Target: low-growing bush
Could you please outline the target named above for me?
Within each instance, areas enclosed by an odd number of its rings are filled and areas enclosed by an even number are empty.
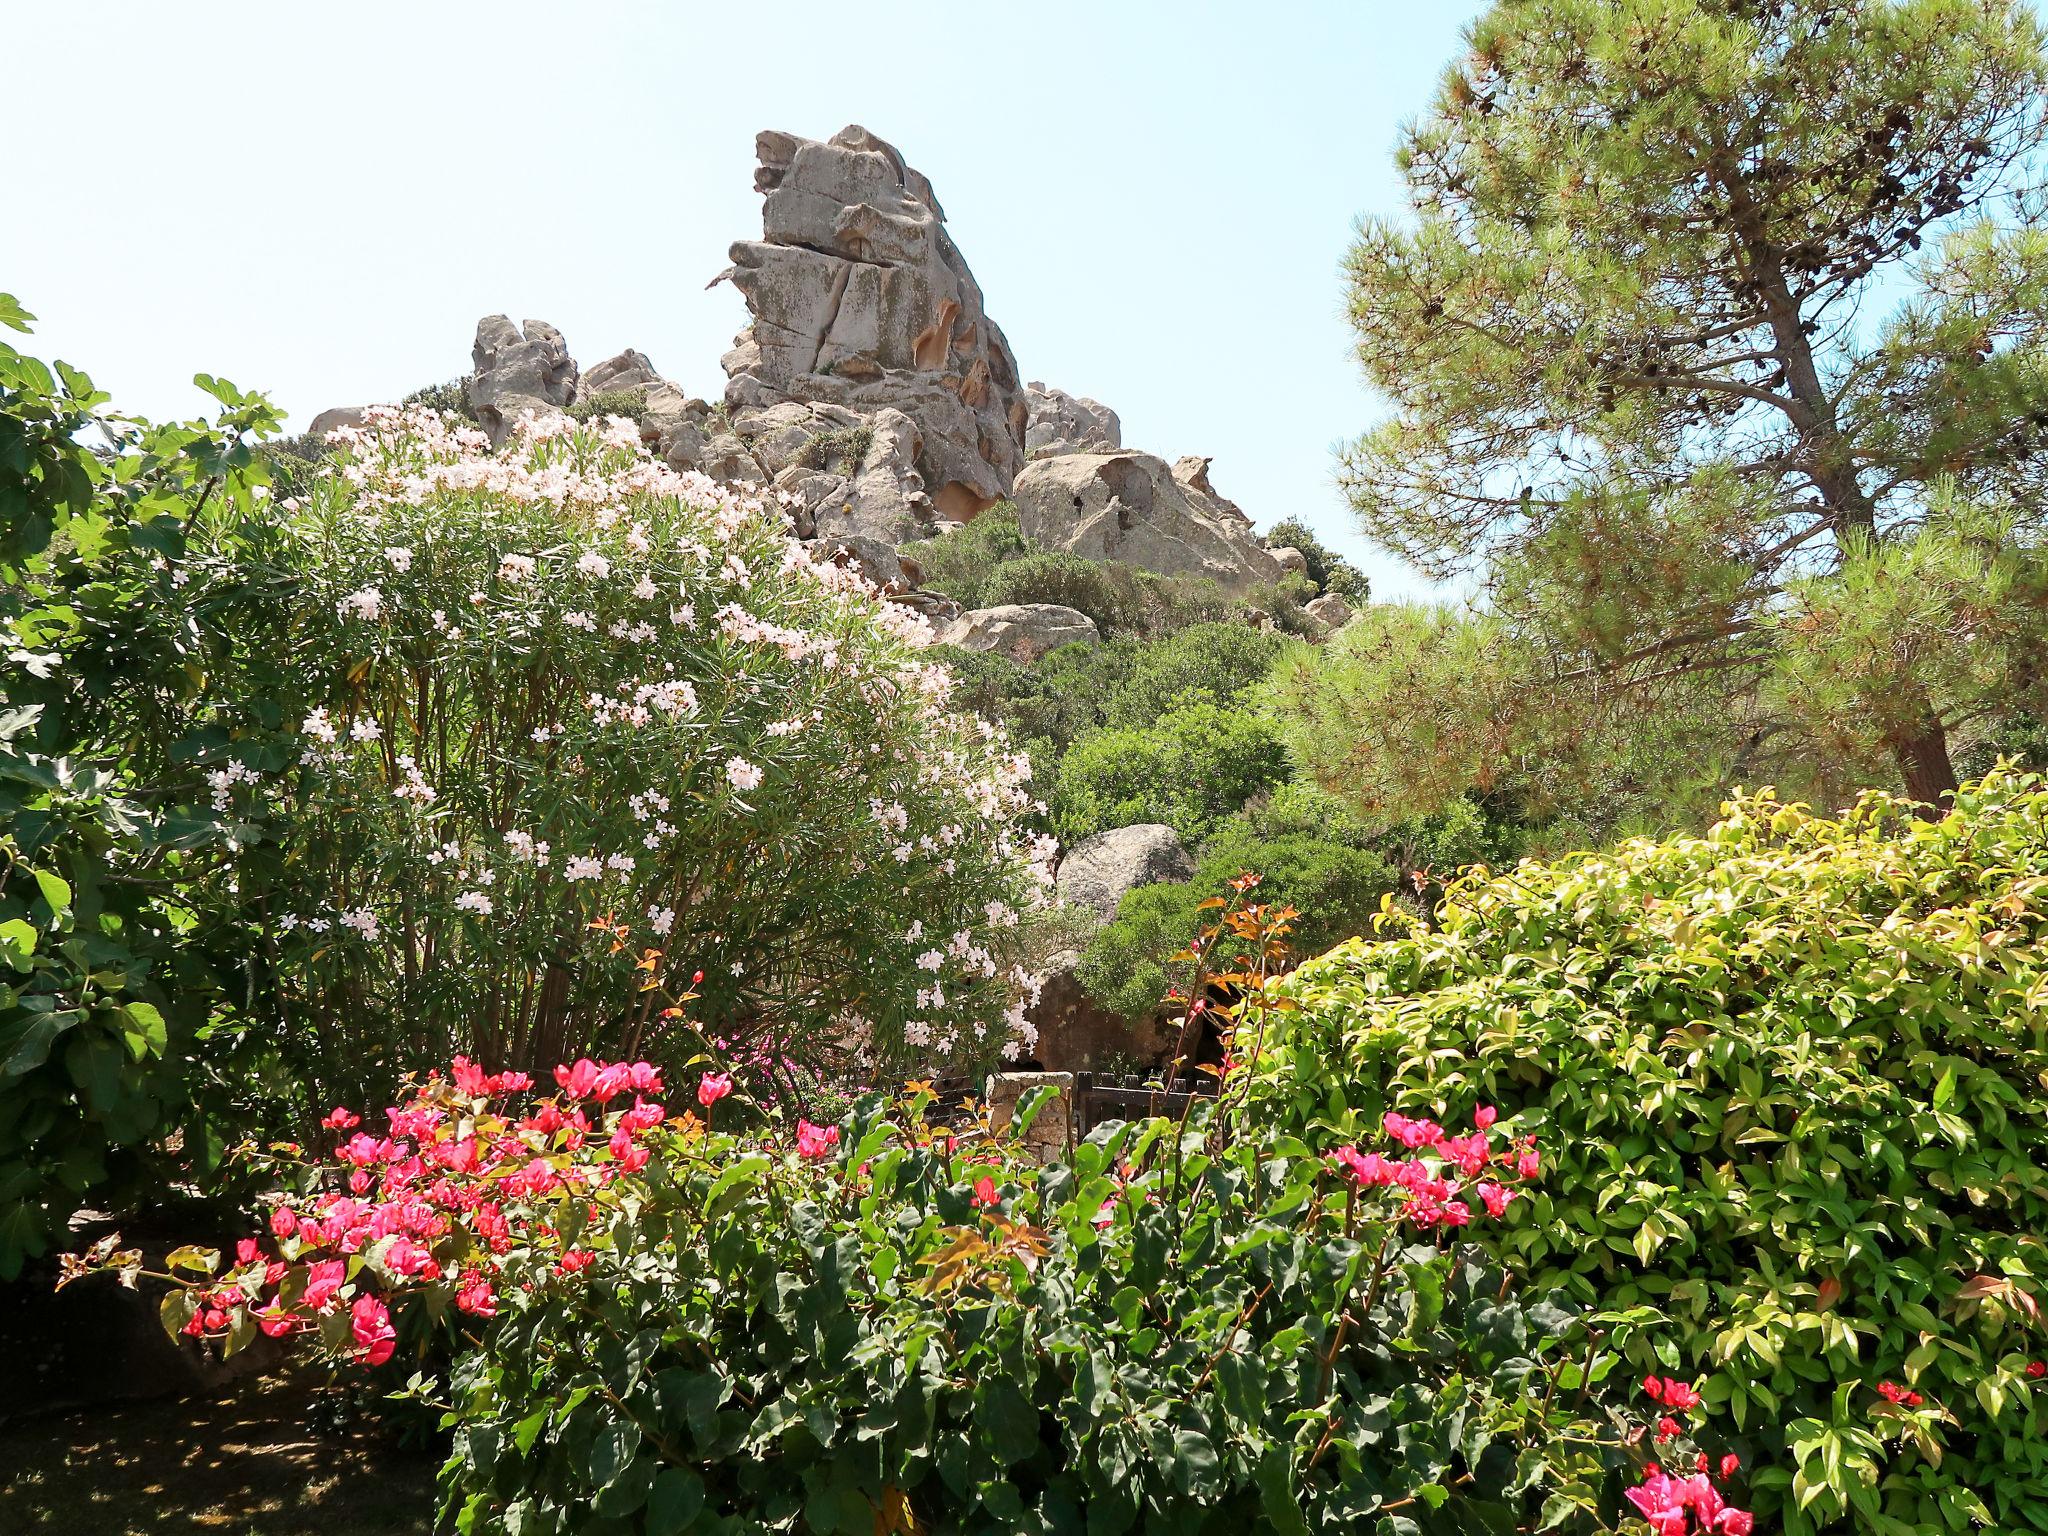
[[[1397,937],[1347,944],[1281,986],[1291,1003],[1257,1068],[1251,1108],[1310,1137],[1345,1137],[1385,1115],[1488,1100],[1543,1136],[1558,1176],[1531,1198],[1530,1220],[1486,1235],[1511,1267],[1599,1307],[1655,1307],[1665,1323],[1634,1346],[1636,1368],[1701,1374],[1707,1409],[1760,1449],[1758,1509],[1792,1534],[1841,1525],[1875,1532],[2048,1529],[2048,1397],[2040,1305],[2048,1199],[2048,793],[2039,779],[2001,771],[1963,789],[1941,821],[1916,820],[1911,804],[1873,793],[1836,819],[1761,795],[1734,802],[1706,836],[1647,841],[1453,885],[1433,920]]]
[[[1176,704],[1201,695],[1218,704],[1237,704],[1249,690],[1261,682],[1290,644],[1285,637],[1237,623],[1198,623],[1150,643],[1134,653],[1125,675],[1101,704],[1105,724],[1120,727],[1150,726]]]
[[[1467,1134],[1402,1120],[1327,1151],[1252,1126],[1228,1136],[1227,1109],[1098,1129],[1063,1163],[1039,1169],[1009,1141],[925,1124],[928,1091],[866,1103],[842,1124],[734,1132],[728,1077],[708,1072],[696,1084],[697,1113],[669,1117],[655,1068],[583,1061],[555,1070],[560,1093],[528,1098],[529,1083],[457,1062],[369,1131],[341,1109],[329,1117],[338,1150],[274,1205],[266,1233],[225,1256],[196,1248],[172,1253],[166,1325],[233,1350],[264,1332],[370,1368],[427,1364],[452,1329],[466,1345],[445,1382],[415,1374],[410,1392],[444,1405],[454,1448],[444,1474],[444,1515],[463,1533],[1037,1532],[1342,1533],[1608,1529],[1624,1493],[1640,1507],[1677,1498],[1667,1480],[1643,1478],[1644,1447],[1615,1414],[1615,1339],[1560,1299],[1520,1293],[1463,1238],[1522,1216],[1541,1166],[1536,1145],[1481,1105]],[[70,1272],[142,1266],[112,1238]],[[1746,1516],[1712,1528],[1744,1536]]]
[[[988,606],[984,598],[988,576],[1005,562],[1025,554],[1029,550],[1020,529],[1015,507],[1007,502],[998,502],[975,518],[928,540],[917,541],[908,551],[919,565],[925,587],[951,598],[970,609]]]
[[[1263,537],[1268,546],[1288,546],[1299,550],[1304,557],[1306,574],[1318,592],[1342,597],[1355,606],[1361,606],[1369,600],[1369,582],[1367,576],[1342,556],[1327,548],[1300,518],[1288,518],[1277,523]]]
[[[578,399],[565,410],[569,418],[579,422],[600,422],[615,417],[631,421],[637,426],[643,424],[647,413],[647,398],[644,389],[620,389],[604,391]]]
[[[1200,844],[1221,820],[1258,794],[1286,780],[1291,772],[1287,752],[1274,728],[1257,715],[1198,700],[1167,711],[1149,726],[1101,730],[1078,741],[1061,762],[1050,799],[1053,824],[1062,840],[1071,843],[1108,829],[1144,822],[1170,824],[1186,844]]]

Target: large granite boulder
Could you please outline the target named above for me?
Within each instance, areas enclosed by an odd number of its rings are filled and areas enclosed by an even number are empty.
[[[1209,486],[1205,459],[1185,459],[1172,469],[1151,454],[1124,452],[1070,454],[1033,460],[1017,478],[1012,494],[1024,538],[1036,546],[1065,550],[1092,559],[1118,561],[1162,574],[1209,577],[1232,593],[1278,581],[1284,569],[1277,558],[1258,543],[1244,514]]]
[[[1077,844],[1066,852],[1057,869],[1055,887],[1060,899],[1073,905],[1091,908],[1105,920],[1112,919],[1125,893],[1139,886],[1192,878],[1195,864],[1173,829],[1165,824],[1136,824],[1102,832]]]
[[[492,315],[479,321],[472,353],[474,372],[464,383],[467,401],[494,445],[502,442],[518,418],[526,413],[563,409],[575,399],[579,372],[561,333],[547,322],[528,319],[522,328],[503,315]]]
[[[1027,384],[1025,394],[1028,413],[1025,441],[1026,457],[1033,458],[1080,452],[1109,452],[1122,448],[1120,419],[1112,409],[1092,399],[1076,396],[1036,381]]]
[[[1319,597],[1304,605],[1304,611],[1321,623],[1331,632],[1340,629],[1355,616],[1355,611],[1349,602],[1341,596],[1331,593]]]
[[[1163,1010],[1133,1020],[1103,1007],[1087,994],[1077,975],[1081,953],[1065,949],[1049,957],[1037,999],[1027,1007],[1027,1020],[1037,1031],[1035,1055],[1049,1070],[1069,1072],[1114,1069],[1127,1070],[1134,1064],[1148,1066],[1164,1062],[1179,1038],[1179,1022],[1168,1018]]]
[[[1026,665],[1060,646],[1076,643],[1097,644],[1101,636],[1093,619],[1075,609],[1055,604],[1008,604],[965,612],[938,632],[935,642],[977,652],[997,652]]]
[[[735,243],[727,273],[747,301],[752,320],[725,358],[727,405],[734,413],[789,402],[838,405],[865,415],[891,408],[910,418],[917,431],[916,467],[937,513],[956,521],[969,519],[1006,494],[1023,462],[1027,409],[1009,345],[984,310],[980,288],[944,228],[944,214],[928,182],[890,145],[855,125],[822,143],[771,130],[757,137],[756,189],[764,193],[763,239]]]
[[[645,354],[630,348],[583,371],[577,383],[575,397],[576,401],[588,401],[602,394],[628,392],[644,395],[656,386],[666,383]]]

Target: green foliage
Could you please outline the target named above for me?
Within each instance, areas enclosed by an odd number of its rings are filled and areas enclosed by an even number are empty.
[[[1133,652],[1128,670],[1102,703],[1103,723],[1121,728],[1151,725],[1178,703],[1201,699],[1224,705],[1240,703],[1265,677],[1280,657],[1298,649],[1284,637],[1236,623],[1204,623],[1188,627]]]
[[[1454,886],[1430,926],[1334,951],[1283,984],[1301,1010],[1285,1015],[1260,1063],[1250,1106],[1305,1135],[1346,1137],[1398,1111],[1492,1102],[1541,1138],[1550,1178],[1525,1221],[1492,1236],[1511,1267],[1601,1307],[1656,1307],[1669,1321],[1632,1348],[1633,1369],[1702,1376],[1707,1406],[1756,1450],[1758,1513],[1792,1535],[1838,1525],[1879,1532],[2039,1529],[2048,1506],[2048,1399],[2024,1367],[2044,1354],[2038,1313],[2047,1212],[2048,788],[2004,771],[1960,792],[1955,812],[1935,824],[1914,820],[1910,804],[1873,793],[1836,820],[1764,796],[1738,801],[1708,835],[1646,842]],[[1872,1389],[1888,1379],[1918,1390],[1923,1407],[1887,1404]]]
[[[873,427],[864,423],[859,425],[823,432],[811,438],[802,454],[802,462],[817,468],[835,468],[842,474],[853,475],[866,459],[873,443]]]
[[[638,389],[606,390],[577,400],[567,408],[566,414],[573,420],[581,422],[617,417],[632,421],[636,425],[644,425],[647,412],[646,391]]]
[[[1050,800],[1053,823],[1061,839],[1070,843],[1108,829],[1143,822],[1167,823],[1190,845],[1201,843],[1219,821],[1257,794],[1286,780],[1291,774],[1286,750],[1272,726],[1254,715],[1199,700],[1169,710],[1149,726],[1102,730],[1080,740],[1061,762]]]
[[[975,518],[932,539],[917,542],[906,551],[919,563],[925,586],[972,608],[988,606],[983,597],[988,578],[999,565],[1028,552],[1013,504],[1000,501]]]
[[[469,401],[464,380],[457,379],[421,388],[406,396],[401,404],[405,406],[421,406],[445,415],[450,415],[472,425],[477,424],[478,420]]]
[[[614,1201],[584,1232],[598,1256],[587,1281],[504,1288],[501,1318],[454,1373],[446,1512],[472,1535],[619,1528],[665,1533],[992,1531],[1050,1533],[1189,1532],[1513,1531],[1541,1511],[1554,1530],[1600,1529],[1593,1511],[1622,1457],[1599,1399],[1551,1385],[1607,1377],[1617,1357],[1589,1340],[1568,1303],[1511,1292],[1489,1268],[1400,1233],[1370,1202],[1347,1203],[1326,1160],[1287,1136],[1218,1144],[1201,1112],[1184,1129],[1164,1120],[1099,1129],[1064,1166],[1007,1165],[993,1145],[973,1164],[893,1128],[872,1109],[847,1124],[841,1177],[823,1179],[785,1154],[740,1155],[727,1137],[674,1150],[632,1202]],[[972,1183],[986,1172],[994,1205],[976,1210]]]
[[[1398,870],[1375,846],[1378,840],[1340,801],[1307,785],[1287,783],[1222,822],[1201,850],[1193,880],[1141,886],[1126,894],[1113,921],[1093,936],[1076,973],[1085,990],[1102,1005],[1132,1018],[1157,1012],[1172,976],[1171,956],[1185,949],[1196,928],[1199,902],[1229,895],[1230,881],[1247,872],[1261,876],[1255,899],[1270,906],[1291,906],[1299,913],[1289,941],[1298,952],[1314,954],[1365,931],[1398,880]]]
[[[1062,551],[1033,550],[1023,541],[1012,505],[1001,502],[972,521],[907,550],[923,571],[924,585],[973,609],[1015,603],[1053,603],[1074,608],[1095,620],[1105,638],[1162,636],[1194,624],[1218,621],[1232,614],[1235,605],[1216,583],[1204,579],[1162,576],[1116,562],[1100,562]]]
[[[86,375],[60,362],[50,367],[0,343],[0,624],[9,675],[0,721],[0,1278],[13,1278],[84,1203],[118,1204],[210,1167],[222,1153],[218,1096],[208,1090],[219,1010],[249,987],[234,958],[245,937],[236,908],[232,860],[261,834],[217,803],[206,777],[230,764],[281,767],[258,711],[239,714],[222,703],[216,681],[264,650],[256,626],[227,622],[244,597],[240,577],[216,557],[251,550],[268,520],[250,438],[277,428],[268,402],[202,375],[195,381],[223,407],[217,422],[156,426],[112,415]],[[0,294],[0,321],[23,330],[29,317]],[[181,1157],[163,1150],[172,1131],[183,1133]]]
[[[1379,604],[1365,610],[1326,645],[1290,652],[1257,697],[1270,708],[1306,778],[1342,796],[1370,825],[1390,826],[1439,815],[1463,799],[1478,797],[1502,820],[1521,825],[1536,845],[1562,849],[1603,843],[1618,835],[1709,817],[1726,783],[1769,771],[1768,737],[1753,709],[1682,673],[1631,696],[1584,691],[1545,672],[1539,651],[1498,615],[1419,605]]]
[[[1360,608],[1369,600],[1370,589],[1368,577],[1342,556],[1326,547],[1302,519],[1290,518],[1277,523],[1264,535],[1268,546],[1288,546],[1299,550],[1304,557],[1307,575],[1319,593],[1338,595]]]
[[[705,496],[649,459],[631,426],[534,425],[490,457],[441,418],[418,410],[374,416],[281,530],[276,563],[289,577],[291,771],[233,791],[280,823],[287,859],[244,880],[244,900],[273,923],[294,1064],[310,1095],[330,1103],[382,1094],[398,1075],[461,1054],[534,1071],[588,1054],[638,1052],[663,1061],[691,1043],[657,997],[695,993],[692,1024],[860,1081],[944,1062],[986,1067],[1012,1040],[1019,916],[1031,903],[1020,764],[939,702],[943,687],[898,608],[791,554],[786,527],[748,502]]]
[[[2040,17],[2020,0],[1723,0],[1657,7],[1634,0],[1497,0],[1402,146],[1412,217],[1365,222],[1349,263],[1360,361],[1395,409],[1348,452],[1344,481],[1370,535],[1430,570],[1482,578],[1500,631],[1481,678],[1512,676],[1556,701],[1506,723],[1638,715],[1661,735],[1679,677],[1687,716],[1718,728],[1684,759],[1723,770],[1722,784],[1764,780],[1835,798],[1841,786],[1894,778],[1924,802],[1954,788],[1948,736],[2036,704],[2035,667],[2008,663],[2048,641],[2048,608],[2032,575],[2007,589],[1995,646],[1976,639],[1964,572],[1971,554],[1915,542],[1945,532],[1944,483],[2012,522],[1991,563],[2037,564],[2043,431],[2048,419],[2048,238],[2030,220],[2048,90]],[[1933,575],[1926,591],[1877,593],[1877,570]],[[1693,785],[1685,783],[1666,820],[1692,820]]]

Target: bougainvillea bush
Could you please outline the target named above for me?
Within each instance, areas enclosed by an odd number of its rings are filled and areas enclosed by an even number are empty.
[[[2048,1225],[2048,788],[2003,770],[1962,790],[1948,816],[1924,822],[1907,803],[1873,794],[1839,817],[1822,817],[1764,795],[1733,802],[1712,832],[1470,878],[1451,889],[1432,922],[1378,942],[1352,942],[1301,969],[1261,1066],[1252,1105],[1305,1135],[1342,1137],[1390,1112],[1418,1113],[1483,1097],[1542,1135],[1555,1172],[1529,1199],[1531,1219],[1480,1234],[1515,1268],[1597,1306],[1657,1308],[1667,1325],[1638,1337],[1636,1367],[1699,1375],[1707,1413],[1759,1451],[1758,1514],[1791,1533],[1838,1526],[1890,1533],[1974,1528],[2048,1530],[2048,1343],[2039,1313]]]
[[[1542,1168],[1536,1143],[1481,1105],[1462,1131],[1400,1116],[1325,1153],[1276,1134],[1223,1135],[1230,1109],[1097,1129],[1065,1163],[1042,1169],[1016,1155],[1016,1142],[925,1123],[926,1088],[867,1103],[838,1126],[728,1131],[737,1103],[725,1074],[704,1074],[674,1114],[655,1067],[578,1061],[540,1086],[463,1061],[370,1126],[345,1109],[328,1116],[335,1151],[302,1171],[233,1256],[189,1249],[172,1254],[166,1325],[232,1349],[263,1332],[393,1378],[443,1409],[453,1436],[443,1512],[463,1533],[712,1532],[1423,1532],[1605,1529],[1624,1508],[1658,1514],[1661,1531],[1750,1531],[1734,1502],[1743,1469],[1695,1447],[1685,1382],[1654,1380],[1656,1429],[1620,1413],[1619,1351],[1634,1325],[1514,1289],[1466,1238],[1528,1213]],[[73,1269],[140,1267],[113,1239]],[[451,1333],[462,1350],[444,1379],[430,1368]]]
[[[778,509],[649,459],[630,421],[528,417],[497,453],[476,428],[418,407],[380,410],[332,436],[333,463],[283,508],[298,701],[294,760],[281,775],[225,770],[217,794],[277,823],[286,858],[270,880],[247,889],[271,914],[284,1013],[309,1079],[336,1092],[385,1092],[398,1076],[463,1050],[532,1069],[589,1052],[659,1054],[665,998],[703,968],[696,1017],[772,1061],[836,1052],[852,1075],[990,1061],[1027,1043],[1017,929],[1039,896],[1032,841],[1020,828],[1028,766],[994,729],[947,709],[949,675],[920,654],[930,629],[851,570],[812,561]]]

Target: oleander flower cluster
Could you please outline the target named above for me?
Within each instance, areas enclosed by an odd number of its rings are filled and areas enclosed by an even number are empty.
[[[951,675],[925,658],[930,626],[852,569],[812,555],[776,505],[649,458],[632,423],[528,416],[499,452],[479,432],[421,409],[380,408],[330,438],[339,457],[304,497],[281,503],[306,699],[289,764],[272,773],[230,754],[211,765],[214,795],[287,829],[289,878],[243,892],[271,914],[295,1017],[334,1048],[320,1083],[330,1096],[357,1096],[458,1051],[529,1066],[596,1052],[663,1055],[682,954],[712,975],[692,1015],[742,1049],[751,1037],[800,1062],[830,1057],[862,1080],[987,1064],[1030,1048],[1021,926],[1042,904],[1052,847],[1028,832],[1029,765],[996,728],[950,708]]]

